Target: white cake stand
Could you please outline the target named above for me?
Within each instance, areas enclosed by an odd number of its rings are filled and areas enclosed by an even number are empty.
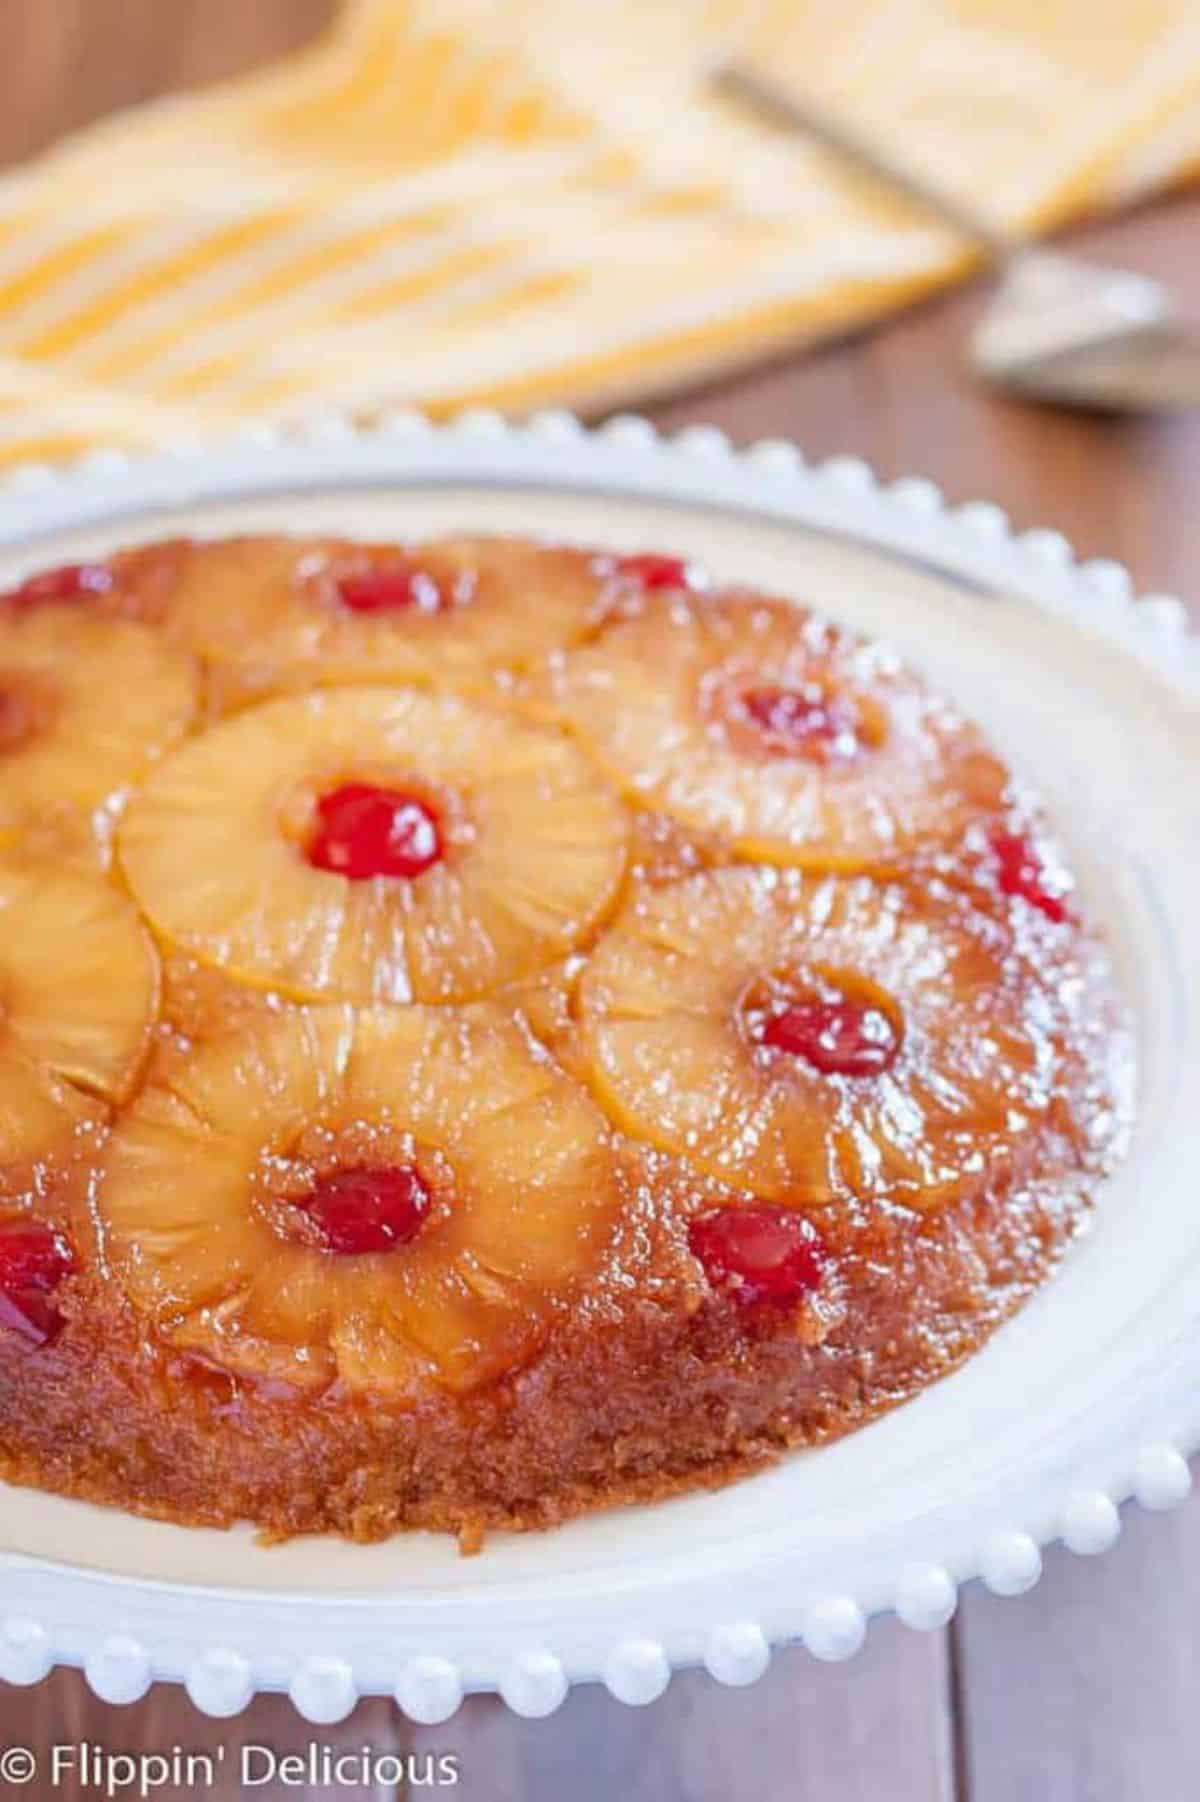
[[[593,435],[560,413],[516,429],[478,413],[442,430],[406,414],[362,435],[336,420],[286,442],[264,428],[224,446],[137,459],[98,453],[66,472],[26,467],[0,488],[0,579],[140,537],[273,526],[389,535],[469,526],[552,533],[608,545],[683,550],[723,575],[798,595],[894,642],[981,721],[1056,808],[1138,1016],[1142,1075],[1139,1123],[1132,1159],[1104,1191],[1093,1229],[1057,1279],[961,1371],[863,1432],[724,1490],[581,1520],[544,1535],[492,1537],[480,1558],[460,1559],[450,1539],[412,1534],[372,1548],[307,1539],[266,1550],[247,1532],[184,1530],[18,1489],[3,1492],[0,1676],[32,1684],[59,1661],[80,1666],[101,1698],[129,1702],[157,1679],[181,1680],[201,1710],[232,1715],[258,1690],[286,1690],[310,1721],[338,1721],[363,1693],[393,1693],[414,1720],[444,1720],[467,1690],[497,1689],[520,1714],[554,1710],[572,1682],[601,1678],[626,1703],[653,1701],[676,1668],[702,1662],[722,1683],[750,1683],[767,1667],[771,1645],[799,1638],[821,1659],[852,1656],[872,1614],[893,1609],[915,1629],[945,1623],[967,1579],[1013,1595],[1038,1580],[1041,1544],[1058,1536],[1079,1553],[1101,1552],[1119,1533],[1118,1503],[1132,1492],[1150,1508],[1178,1503],[1190,1487],[1186,1454],[1200,1443],[1200,789],[1200,655],[1176,600],[1133,597],[1126,572],[1108,562],[1079,566],[1056,533],[1011,534],[1002,513],[984,504],[948,511],[932,485],[910,481],[882,490],[864,465],[847,459],[810,470],[792,446],[772,442],[735,455],[718,432],[696,429],[665,443],[643,421],[621,420]]]

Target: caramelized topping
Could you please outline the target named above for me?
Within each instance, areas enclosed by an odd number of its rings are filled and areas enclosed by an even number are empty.
[[[51,722],[55,711],[51,685],[26,672],[17,672],[10,676],[0,675],[0,755],[17,751],[28,745],[42,733]]]
[[[966,830],[1004,807],[1008,773],[975,728],[952,711],[891,654],[794,605],[728,590],[699,595],[674,588],[613,607],[597,635],[546,669],[537,702],[581,740],[636,806],[666,813],[701,839],[721,839],[739,860],[890,875],[927,850],[959,851]]]
[[[580,1282],[598,1269],[625,1195],[604,1120],[583,1089],[547,1057],[505,1006],[464,1008],[408,1006],[270,1008],[202,1045],[183,1046],[117,1121],[95,1198],[110,1269],[137,1307],[152,1312],[171,1344],[201,1352],[221,1367],[310,1387],[338,1378],[350,1388],[399,1399],[427,1395],[434,1386],[465,1390],[503,1374],[532,1356]]]

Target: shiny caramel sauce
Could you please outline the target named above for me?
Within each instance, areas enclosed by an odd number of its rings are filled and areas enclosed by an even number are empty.
[[[857,1426],[961,1361],[1049,1272],[1084,1220],[1095,1183],[1123,1152],[1133,1107],[1134,1050],[1125,1015],[1051,829],[978,732],[885,650],[771,598],[711,589],[698,568],[672,556],[467,538],[402,548],[277,539],[171,544],[35,576],[0,604],[0,646],[34,670],[0,727],[0,852],[22,894],[71,890],[86,958],[0,932],[0,1081],[12,1126],[0,1149],[0,1469],[11,1478],[177,1519],[376,1538],[403,1526],[543,1525],[584,1508],[716,1480]],[[83,646],[130,675],[137,729],[105,733],[85,692],[33,723],[26,697],[78,668]]]

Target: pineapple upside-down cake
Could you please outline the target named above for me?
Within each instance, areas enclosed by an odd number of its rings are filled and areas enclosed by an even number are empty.
[[[478,1535],[722,1479],[857,1426],[959,1363],[1053,1267],[1128,1132],[1132,1054],[1124,1015],[1047,823],[978,730],[891,653],[788,601],[712,586],[682,560],[496,538],[385,546],[283,537],[158,544],[35,576],[0,600],[0,1476],[189,1523],[251,1520],[271,1534],[329,1530],[368,1540],[416,1524]]]

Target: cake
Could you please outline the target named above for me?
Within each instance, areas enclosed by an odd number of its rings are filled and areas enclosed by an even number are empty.
[[[857,1428],[957,1366],[1055,1268],[1129,1133],[1133,1053],[1123,1006],[1051,825],[978,728],[894,654],[791,600],[712,583],[682,558],[492,537],[388,545],[277,536],[151,544],[32,577],[0,600],[0,1467],[6,1480],[173,1521],[376,1540],[405,1527],[452,1531],[472,1550],[490,1527],[540,1528],[585,1510],[717,1484]]]

